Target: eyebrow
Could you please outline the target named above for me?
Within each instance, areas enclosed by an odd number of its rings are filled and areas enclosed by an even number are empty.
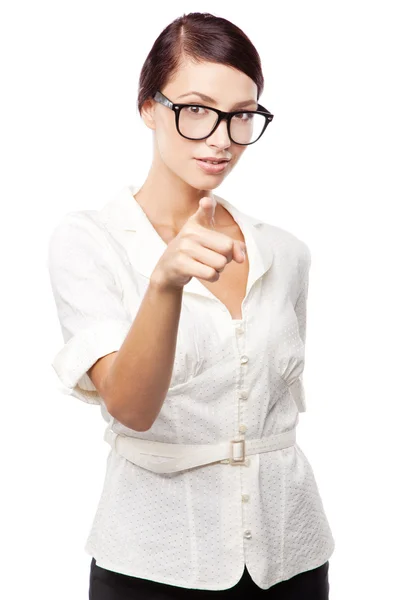
[[[180,95],[177,99],[186,97],[190,95],[196,95],[200,97],[204,101],[216,104],[216,101],[212,98],[207,95],[204,94],[196,91],[191,91],[184,94]],[[242,101],[237,103],[232,106],[233,109],[247,106],[251,104],[257,104],[257,101],[253,99],[248,99],[250,100]]]

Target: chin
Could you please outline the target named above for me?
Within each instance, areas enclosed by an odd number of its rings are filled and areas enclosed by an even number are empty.
[[[226,178],[227,174],[215,175],[211,175],[198,173],[197,176],[192,178],[190,185],[197,189],[204,190],[212,190],[218,188]]]
[[[220,186],[223,180],[222,179],[218,181],[214,180],[212,183],[209,179],[209,178],[205,177],[202,182],[201,178],[195,183],[191,184],[193,185],[191,186],[199,190],[210,191],[214,190]]]
[[[219,186],[222,182],[222,178],[219,180],[216,178],[211,179],[210,176],[204,175],[203,177],[200,172],[199,175],[191,177],[184,176],[178,175],[182,181],[183,181],[189,186],[200,191],[203,190],[212,190]]]

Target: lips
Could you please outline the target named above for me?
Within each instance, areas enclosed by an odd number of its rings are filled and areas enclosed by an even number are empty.
[[[216,163],[229,162],[230,159],[216,158],[209,157],[206,157],[202,158],[198,158],[195,160],[200,160],[205,162]]]
[[[229,161],[225,160],[226,161],[219,161],[216,165],[203,159],[194,159],[199,168],[204,172],[208,174],[218,174],[223,172],[228,167]]]

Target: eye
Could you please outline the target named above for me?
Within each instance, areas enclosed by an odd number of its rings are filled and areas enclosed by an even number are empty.
[[[234,118],[237,120],[246,121],[250,120],[254,118],[254,115],[251,113],[247,113],[243,112],[235,115]]]
[[[184,106],[183,111],[190,115],[195,115],[193,116],[199,115],[204,116],[207,112],[207,110],[202,107],[198,105],[189,105],[185,107]]]

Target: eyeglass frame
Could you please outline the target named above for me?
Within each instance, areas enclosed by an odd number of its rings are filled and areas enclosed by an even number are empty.
[[[239,110],[227,112],[212,107],[194,103],[174,103],[170,100],[161,92],[157,91],[153,97],[155,101],[169,108],[174,111],[176,128],[179,134],[186,139],[197,141],[203,140],[211,136],[217,128],[222,120],[227,120],[227,127],[229,139],[235,144],[245,146],[251,145],[260,139],[269,123],[273,120],[274,115],[260,104],[257,104],[257,110]],[[215,125],[209,134],[201,138],[191,138],[183,134],[179,129],[179,117],[181,109],[189,106],[204,108],[214,111],[218,117]],[[265,123],[261,132],[257,139],[247,144],[242,144],[237,142],[232,139],[230,131],[230,122],[234,115],[242,113],[249,113],[262,114],[265,118]]]

